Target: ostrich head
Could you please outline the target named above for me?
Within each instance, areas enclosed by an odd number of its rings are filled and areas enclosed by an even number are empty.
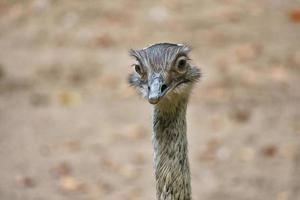
[[[167,105],[171,102],[173,103],[182,98],[188,98],[191,89],[193,85],[200,77],[200,70],[196,67],[191,65],[188,55],[190,49],[188,46],[180,44],[158,43],[140,50],[131,50],[130,55],[135,58],[136,62],[133,66],[135,71],[129,77],[129,81],[130,85],[136,88],[140,94],[152,104],[162,104]]]

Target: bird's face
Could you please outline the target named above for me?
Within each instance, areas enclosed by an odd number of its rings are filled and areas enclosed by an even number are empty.
[[[188,57],[188,53],[190,50],[187,46],[167,43],[159,43],[161,44],[156,44],[141,50],[131,50],[130,55],[136,59],[136,63],[132,65],[135,71],[129,77],[129,81],[130,85],[135,87],[142,96],[148,99],[151,104],[157,104],[161,102],[171,102],[183,97],[188,97],[188,96],[193,85],[200,77],[200,70],[194,66],[191,66],[190,61]]]

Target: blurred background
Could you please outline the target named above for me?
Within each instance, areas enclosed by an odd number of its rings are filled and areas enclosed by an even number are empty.
[[[55,0],[0,0],[0,193],[0,200],[66,200],[70,199],[97,200],[155,200],[155,190],[152,163],[151,124],[151,106],[127,86],[126,80],[133,61],[128,55],[129,48],[140,48],[158,42],[186,43],[194,47],[190,58],[203,70],[203,78],[194,90],[188,110],[188,133],[193,193],[194,199],[219,200],[300,200],[300,6],[300,0],[185,0],[142,1],[126,0],[103,1]]]

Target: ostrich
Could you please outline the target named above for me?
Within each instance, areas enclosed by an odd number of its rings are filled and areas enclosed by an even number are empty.
[[[130,55],[137,61],[134,65],[135,72],[129,75],[129,84],[137,89],[141,96],[148,99],[149,102],[154,105],[153,122],[153,136],[152,140],[154,148],[154,163],[156,183],[156,195],[158,200],[191,200],[191,186],[187,144],[186,127],[186,110],[190,92],[195,82],[199,80],[201,75],[200,70],[190,64],[190,60],[188,56],[190,49],[188,46],[180,44],[162,43],[158,43],[140,50],[131,50]]]

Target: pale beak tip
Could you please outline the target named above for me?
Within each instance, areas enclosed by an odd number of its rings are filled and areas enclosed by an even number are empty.
[[[150,98],[148,99],[149,103],[153,104],[157,104],[159,101],[159,99],[157,98]]]

